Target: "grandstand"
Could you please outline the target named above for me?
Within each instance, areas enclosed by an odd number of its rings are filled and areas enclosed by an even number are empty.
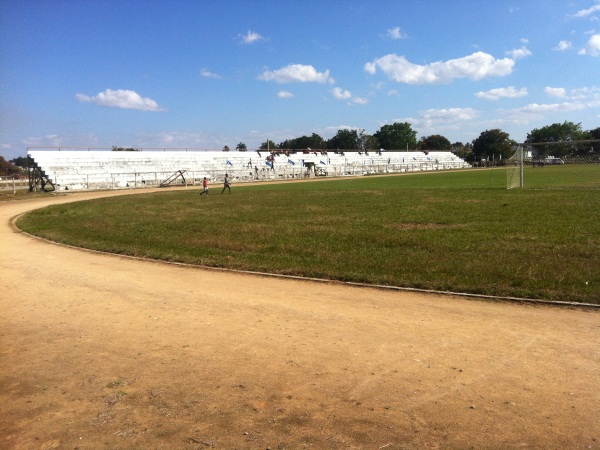
[[[111,151],[95,149],[50,149],[28,148],[30,190],[53,190],[141,188],[150,186],[195,185],[206,176],[212,183],[222,181],[227,172],[233,181],[241,182],[292,179],[325,176],[356,176],[381,173],[392,173],[456,169],[470,167],[465,161],[448,151],[431,151],[427,152],[413,151],[374,151],[370,152],[313,150],[295,151],[290,150],[220,151],[177,149],[122,151]]]

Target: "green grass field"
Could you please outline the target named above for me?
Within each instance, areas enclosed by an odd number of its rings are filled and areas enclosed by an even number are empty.
[[[187,263],[378,284],[469,293],[577,302],[600,303],[600,195],[595,190],[505,190],[506,174],[504,170],[472,170],[466,171],[388,176],[378,176],[310,182],[246,185],[232,185],[232,194],[220,194],[221,186],[211,186],[209,195],[199,197],[200,188],[102,199],[48,207],[19,218],[18,226],[31,233],[65,243],[105,251]]]

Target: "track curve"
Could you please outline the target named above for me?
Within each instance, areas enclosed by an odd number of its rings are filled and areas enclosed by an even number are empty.
[[[5,448],[207,448],[400,448],[473,447],[600,448],[600,316],[597,311],[481,301],[416,292],[392,291],[207,270],[82,251],[29,237],[10,226],[12,217],[45,205],[137,192],[88,192],[0,204],[0,307],[1,353],[0,368],[0,447]]]

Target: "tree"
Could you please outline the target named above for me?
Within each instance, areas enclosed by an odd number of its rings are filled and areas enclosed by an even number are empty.
[[[557,123],[537,129],[535,129],[528,133],[526,142],[531,143],[570,141],[582,140],[586,138],[587,133],[581,129],[581,124],[573,124],[575,123],[565,121],[564,123]]]
[[[379,140],[380,146],[387,150],[399,150],[409,148],[416,148],[417,144],[416,136],[417,132],[411,129],[411,124],[404,122],[406,123],[395,123],[391,125],[383,125],[373,136]]]
[[[224,146],[222,151],[226,152],[230,151],[230,150],[229,146],[226,145]]]
[[[346,129],[340,129],[332,138],[327,141],[327,149],[344,149],[351,150],[360,148],[360,140],[356,129],[352,130]]]
[[[546,156],[550,155],[558,157],[564,156],[570,154],[575,154],[586,153],[590,151],[590,145],[582,143],[578,144],[573,141],[589,139],[591,135],[581,129],[581,125],[566,121],[563,123],[556,123],[537,129],[533,129],[527,136],[526,143],[535,144],[534,147],[538,156]],[[546,143],[548,145],[539,145]],[[560,142],[559,145],[554,143]]]
[[[28,167],[27,157],[18,157],[8,161],[11,163],[16,166],[18,166],[24,168]]]
[[[418,148],[422,150],[450,150],[452,147],[452,145],[448,139],[443,136],[439,135],[432,135],[427,137],[422,137],[419,141]]]
[[[259,149],[264,150],[269,150],[276,149],[278,148],[276,144],[272,141],[271,140],[267,140],[260,145]]]
[[[512,149],[513,141],[509,138],[509,134],[498,129],[497,129],[483,131],[478,138],[473,141],[472,152],[475,160],[494,159],[508,159],[512,154]]]
[[[308,148],[315,149],[322,149],[326,148],[326,142],[319,134],[314,133],[310,136],[305,135],[301,137],[287,140],[279,144],[279,149],[304,149]]]
[[[600,140],[600,127],[597,128],[592,130],[587,131],[590,137],[590,138],[596,140]],[[600,142],[596,142],[591,144],[591,148],[590,150],[594,153],[599,154],[600,152]]]
[[[315,149],[325,149],[326,147],[326,141],[319,135],[313,132],[309,139],[308,146],[309,147]]]
[[[247,147],[245,143],[241,142],[236,146],[236,150],[240,151],[240,152],[244,151],[243,152],[247,151]]]
[[[463,145],[461,142],[456,142],[452,144],[452,152],[457,156],[469,162],[473,162],[474,159],[472,151],[472,144],[468,143]]]
[[[358,135],[360,144],[360,148],[367,150],[379,150],[380,146],[378,139],[371,135],[366,134],[364,129],[360,129]]]
[[[3,176],[7,176],[19,174],[20,170],[20,168],[7,161],[6,161],[4,157],[0,156],[0,175]]]
[[[296,149],[295,143],[295,139],[286,139],[286,140],[281,142],[278,146],[279,149]]]

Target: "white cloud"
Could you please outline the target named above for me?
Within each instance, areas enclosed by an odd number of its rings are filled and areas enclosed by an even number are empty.
[[[563,40],[558,43],[558,45],[552,50],[559,51],[564,51],[569,49],[572,48],[572,43],[569,41]]]
[[[221,77],[219,74],[212,72],[207,69],[202,69],[200,73],[202,77],[218,79],[222,79],[222,75]]]
[[[426,65],[419,65],[409,62],[405,57],[394,54],[390,54],[365,64],[364,70],[371,74],[375,74],[378,68],[392,80],[400,83],[415,84],[429,84],[448,83],[458,78],[469,78],[475,80],[479,80],[487,77],[508,75],[512,72],[515,62],[512,58],[496,59],[491,55],[481,52],[477,52],[468,56],[442,62],[436,62]]]
[[[401,32],[400,27],[396,27],[394,28],[388,29],[387,32],[386,36],[390,39],[396,40],[401,39],[405,39],[406,35]]]
[[[527,105],[524,107],[516,109],[518,111],[534,114],[562,111],[567,111],[580,110],[585,109],[585,105],[581,103],[577,102],[562,102],[564,103],[548,104],[539,104],[535,103]]]
[[[351,92],[347,90],[343,90],[339,87],[335,87],[332,91],[333,96],[337,99],[338,99],[342,100],[351,98]]]
[[[563,98],[566,96],[566,92],[565,88],[560,88],[546,87],[544,90],[545,93],[551,96],[556,97]]]
[[[33,137],[28,137],[23,140],[23,143],[28,146],[41,146],[56,147],[64,145],[64,139],[55,134],[49,134],[49,135]]]
[[[532,52],[525,47],[523,47],[519,49],[515,49],[507,52],[505,53],[510,56],[513,60],[515,60],[532,55]]]
[[[590,107],[597,106],[600,100],[600,87],[582,87],[584,88],[572,89],[570,93],[569,98],[573,100],[583,100],[587,101]]]
[[[329,132],[330,131],[334,131],[336,132],[340,130],[360,130],[360,128],[352,126],[345,125],[341,125],[339,126],[331,126],[325,127],[325,130]]]
[[[600,54],[600,34],[593,34],[590,38],[587,44],[587,47],[579,51],[578,54],[582,55],[599,56]]]
[[[20,144],[31,147],[57,147],[68,146],[75,147],[79,146],[84,147],[101,147],[100,141],[97,135],[91,133],[89,134],[74,134],[68,135],[50,134],[42,136],[31,136],[24,139]],[[17,147],[22,148],[22,146],[20,145]]]
[[[442,129],[456,129],[463,122],[470,122],[477,118],[480,114],[475,109],[469,108],[449,108],[445,109],[430,109],[422,112],[418,118],[408,118],[396,119],[395,122],[409,122],[422,131],[432,131]]]
[[[292,93],[287,91],[282,90],[278,92],[277,97],[280,98],[290,98],[294,96]]]
[[[600,102],[600,87],[586,87],[573,89],[568,93],[565,88],[558,88],[546,87],[544,91],[547,94],[551,96],[573,101],[582,101],[588,107],[596,107]]]
[[[353,98],[351,92],[347,90],[344,90],[339,87],[335,87],[331,91],[334,97],[339,100],[349,100],[348,105],[352,106],[353,105],[365,105],[370,101],[366,98],[358,97]]]
[[[327,82],[334,84],[335,80],[329,76],[329,69],[324,72],[319,72],[311,65],[293,64],[274,71],[266,71],[258,77],[260,80],[269,81],[274,81],[280,84],[295,82],[315,82],[323,84]]]
[[[251,44],[259,41],[264,39],[261,35],[255,32],[249,30],[245,35],[240,35],[239,37],[242,43],[247,44]]]
[[[422,118],[432,121],[440,122],[469,121],[478,117],[479,113],[475,109],[469,108],[449,108],[445,109],[430,109],[423,112]]]
[[[595,13],[596,12],[600,12],[600,3],[597,4],[587,9],[584,9],[579,11],[571,17],[579,18],[583,18],[591,15]]]
[[[100,106],[115,108],[130,109],[136,109],[146,111],[164,111],[164,109],[157,104],[157,102],[149,98],[143,98],[134,91],[120,89],[116,90],[108,89],[103,92],[98,93],[97,95],[92,97],[79,93],[75,95],[78,101],[93,103]]]
[[[545,115],[560,112],[579,111],[588,108],[588,105],[580,102],[562,102],[564,103],[544,104],[533,103],[523,107],[512,109],[505,112],[504,115],[509,122],[522,124],[534,120],[541,120],[545,118]]]
[[[475,94],[476,97],[485,99],[490,100],[497,100],[501,98],[518,98],[523,97],[528,95],[527,88],[521,88],[518,90],[513,86],[506,88],[499,88],[493,89],[486,91],[480,91]]]
[[[165,131],[156,133],[141,133],[135,136],[136,146],[142,147],[175,148],[222,149],[224,145],[235,146],[234,142],[238,142],[241,140],[239,136],[229,136],[216,133],[194,132]]]

